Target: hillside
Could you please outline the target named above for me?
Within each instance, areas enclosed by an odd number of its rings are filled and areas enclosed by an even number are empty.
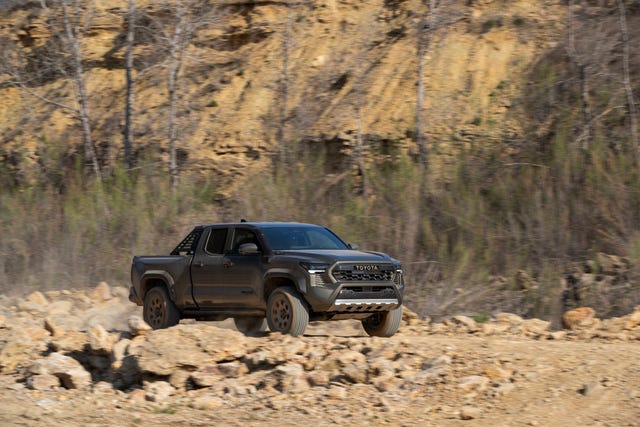
[[[365,249],[387,252],[402,261],[410,284],[408,303],[422,314],[444,317],[461,312],[483,316],[502,310],[556,321],[564,309],[588,304],[604,317],[628,314],[640,301],[640,164],[637,95],[640,84],[640,4],[636,1],[440,1],[435,3],[410,0],[299,2],[264,1],[138,0],[130,17],[128,0],[50,1],[46,9],[37,1],[2,2],[0,12],[0,186],[0,289],[5,292],[85,286],[105,280],[126,285],[132,254],[168,252],[194,224],[248,218],[322,223]],[[125,155],[127,68],[131,74],[130,156]],[[131,46],[133,66],[127,67],[127,46]]]
[[[248,2],[226,1],[212,12],[212,18],[197,30],[188,46],[180,76],[179,147],[182,171],[211,170],[224,175],[249,175],[252,168],[263,168],[269,155],[277,150],[279,125],[284,124],[284,138],[292,142],[303,141],[332,145],[330,153],[337,155],[352,148],[360,131],[371,144],[382,142],[415,151],[415,126],[418,30],[429,14],[419,0],[371,2],[343,1],[293,3],[265,1]],[[436,164],[468,144],[485,145],[523,138],[527,111],[512,112],[514,101],[525,90],[530,69],[563,38],[567,9],[559,2],[545,2],[542,7],[529,1],[481,1],[473,2],[443,2],[435,12],[435,27],[424,64],[425,103],[424,108],[425,132],[431,144],[441,152]],[[103,163],[121,162],[123,114],[125,100],[124,43],[127,27],[127,1],[98,0],[90,18],[90,25],[81,46],[94,136]],[[81,132],[71,114],[4,84],[0,114],[3,159],[26,175],[42,153],[43,143],[64,145],[63,150],[72,151],[81,144]],[[167,72],[159,67],[138,75],[134,126],[136,154],[167,155]],[[23,7],[5,8],[0,19],[0,28],[35,64],[46,65],[52,32],[37,2],[25,2]],[[31,90],[63,104],[74,104],[70,80],[60,77],[34,83]],[[151,57],[159,49],[139,27],[134,63],[137,69],[159,64],[161,57]],[[160,15],[163,2],[139,1],[138,9],[152,18]],[[139,26],[149,25],[149,18],[140,18]]]

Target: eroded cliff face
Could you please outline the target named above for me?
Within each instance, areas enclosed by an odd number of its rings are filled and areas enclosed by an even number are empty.
[[[336,152],[348,152],[360,132],[366,142],[386,141],[405,150],[414,150],[418,69],[417,44],[419,28],[429,32],[429,23],[435,23],[424,63],[425,104],[423,114],[426,135],[438,154],[433,164],[442,164],[465,144],[481,145],[516,139],[522,134],[524,116],[514,101],[524,89],[527,75],[539,56],[552,48],[563,35],[566,7],[558,1],[441,1],[432,22],[423,3],[415,0],[343,1],[271,2],[222,1],[215,19],[200,27],[185,53],[179,79],[179,158],[182,171],[213,171],[226,176],[244,175],[264,166],[281,139],[292,142],[337,142]],[[121,160],[125,96],[124,50],[127,4],[126,0],[97,0],[81,47],[94,137],[102,161],[112,165]],[[0,151],[6,164],[29,175],[29,168],[54,147],[61,152],[74,153],[81,142],[81,130],[72,112],[43,102],[26,91],[6,84],[0,86]],[[137,73],[133,147],[137,155],[166,160],[168,99],[164,59],[144,31],[150,20],[139,19],[135,62]],[[51,34],[39,2],[23,2],[21,6],[6,7],[0,14],[0,31],[30,57],[52,54],[48,44]],[[31,91],[60,103],[75,106],[71,81],[60,76],[29,86]],[[162,15],[161,1],[138,1],[138,8],[151,17]]]

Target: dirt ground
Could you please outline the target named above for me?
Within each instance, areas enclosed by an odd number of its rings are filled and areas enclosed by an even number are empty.
[[[524,337],[478,336],[463,334],[422,334],[414,332],[402,332],[388,339],[399,363],[406,363],[406,371],[399,369],[390,385],[364,383],[354,384],[332,383],[327,387],[310,387],[304,390],[283,392],[269,388],[250,391],[228,390],[216,397],[218,404],[198,406],[180,394],[158,403],[134,398],[134,394],[96,385],[89,391],[60,389],[52,390],[30,390],[11,375],[0,376],[0,426],[64,425],[69,426],[133,426],[156,425],[199,426],[222,424],[236,426],[256,425],[283,426],[331,425],[482,426],[640,426],[640,341],[574,340],[541,340]],[[324,323],[310,327],[302,340],[306,345],[320,348],[341,340],[353,346],[368,346],[373,341],[351,323],[345,322]],[[444,368],[428,381],[416,381],[413,367],[422,360],[440,360]]]

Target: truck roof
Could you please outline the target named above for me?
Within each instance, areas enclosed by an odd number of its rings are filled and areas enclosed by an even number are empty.
[[[196,226],[196,228],[202,228],[212,226],[249,226],[259,228],[263,227],[284,226],[300,226],[323,227],[316,224],[293,222],[250,222],[240,222],[218,223],[204,224]]]

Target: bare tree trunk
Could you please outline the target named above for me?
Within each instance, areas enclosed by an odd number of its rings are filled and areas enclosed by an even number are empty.
[[[125,123],[123,132],[124,146],[124,165],[126,170],[130,170],[132,166],[132,148],[133,140],[132,119],[134,112],[134,89],[135,82],[133,76],[133,56],[135,25],[135,9],[136,7],[135,0],[129,0],[128,15],[128,25],[126,43],[125,63],[126,83]]]
[[[364,142],[362,120],[361,112],[362,108],[362,97],[360,94],[357,99],[356,114],[356,129],[357,133],[356,138],[356,147],[354,155],[354,158],[358,173],[361,179],[361,191],[362,195],[365,200],[368,198],[368,183],[366,169],[364,163]]]
[[[100,167],[94,143],[92,137],[88,99],[84,79],[80,43],[81,31],[78,30],[74,33],[70,20],[67,4],[67,0],[61,0],[64,27],[73,63],[73,82],[79,106],[79,116],[82,128],[83,140],[84,163],[87,170],[92,170],[98,180],[102,179]]]
[[[423,113],[424,107],[424,61],[425,57],[428,52],[435,30],[435,0],[430,0],[429,6],[430,20],[429,18],[428,30],[425,35],[425,28],[427,25],[424,19],[420,20],[418,31],[417,53],[418,67],[418,83],[416,107],[416,140],[418,147],[419,156],[421,167],[426,171],[428,168],[428,153],[424,133]]]
[[[618,0],[619,17],[620,29],[622,34],[623,50],[623,83],[627,100],[630,123],[631,141],[635,160],[638,162],[640,157],[638,151],[639,146],[638,139],[638,123],[637,114],[631,81],[630,80],[630,67],[629,63],[630,51],[629,34],[627,25],[625,5],[623,0]]]
[[[169,165],[170,183],[173,188],[177,187],[179,177],[177,161],[177,136],[176,113],[176,95],[177,77],[179,70],[179,64],[175,56],[176,54],[175,49],[172,48],[170,55],[170,62],[168,66],[168,84],[169,106],[168,130],[169,132]]]
[[[588,66],[581,59],[575,47],[575,32],[573,14],[573,0],[569,0],[569,58],[575,63],[579,70],[580,88],[583,121],[582,126],[583,129],[578,141],[583,150],[588,150],[590,145],[591,137],[591,130],[592,116],[589,98],[588,73]]]
[[[589,99],[588,74],[588,68],[586,64],[579,64],[580,70],[581,104],[582,102],[583,130],[583,134],[582,149],[588,150],[590,145],[591,137],[591,125],[592,117]]]
[[[290,80],[289,67],[289,59],[291,47],[291,31],[293,17],[291,4],[287,1],[286,5],[287,9],[287,16],[285,26],[283,49],[283,73],[281,86],[280,117],[276,138],[279,145],[279,162],[282,167],[288,165],[288,141],[286,140],[285,129],[287,118],[288,97]]]

